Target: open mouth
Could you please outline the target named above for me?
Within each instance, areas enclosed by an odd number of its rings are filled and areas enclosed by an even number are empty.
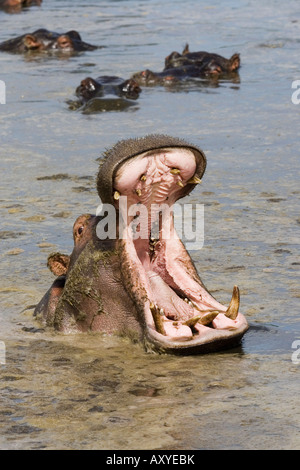
[[[113,200],[124,222],[120,239],[122,247],[122,275],[126,286],[142,315],[144,327],[148,341],[158,349],[175,352],[203,352],[220,348],[231,347],[237,343],[248,328],[247,320],[239,311],[239,290],[235,285],[229,306],[222,305],[206,290],[189,255],[175,230],[172,208],[177,200],[186,195],[199,183],[206,166],[205,156],[195,148],[166,147],[144,152],[127,159],[115,166],[112,177],[112,194]]]

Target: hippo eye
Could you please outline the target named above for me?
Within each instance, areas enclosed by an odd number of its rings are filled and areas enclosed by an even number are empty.
[[[77,231],[78,235],[81,235],[82,231],[83,233],[84,227],[85,226],[80,226]]]
[[[66,48],[70,47],[70,41],[67,39],[61,39],[59,42],[59,46],[62,48]]]

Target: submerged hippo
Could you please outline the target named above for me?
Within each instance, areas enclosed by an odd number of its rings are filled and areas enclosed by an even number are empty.
[[[135,101],[139,96],[141,89],[136,81],[132,79],[125,80],[122,78],[114,76],[101,76],[95,79],[88,77],[82,80],[75,92],[79,102],[69,101],[70,109],[77,109],[83,105],[85,110],[106,111],[111,110],[124,109],[132,104],[131,101]]]
[[[213,77],[213,69],[210,69],[210,67],[205,65],[201,66],[193,65],[183,65],[183,66],[166,69],[161,72],[154,72],[148,69],[137,73],[133,74],[132,79],[136,81],[140,86],[170,85],[176,84],[189,79],[202,78],[208,78]]]
[[[221,78],[235,78],[237,74],[236,72],[240,64],[239,54],[235,54],[228,60],[218,55],[205,52],[197,52],[193,53],[185,52],[182,55],[177,52],[174,52],[165,59],[165,69],[161,72],[154,72],[149,69],[133,74],[132,78],[142,86],[165,85],[170,85],[187,80],[200,78],[213,81],[217,81]]]
[[[206,165],[206,158],[202,150],[180,139],[162,135],[150,135],[143,138],[121,141],[106,153],[100,167],[97,180],[97,189],[103,205],[103,215],[82,215],[76,221],[73,228],[74,248],[71,256],[55,253],[48,258],[48,266],[58,277],[35,309],[35,317],[63,332],[99,331],[124,335],[143,341],[147,350],[179,354],[191,354],[215,351],[236,345],[249,327],[246,320],[239,310],[239,289],[235,286],[228,308],[221,304],[206,290],[187,251],[175,231],[171,208],[177,200],[189,194],[203,176]],[[107,235],[104,228],[107,224],[115,228]],[[161,212],[163,206],[166,212],[163,217]]]
[[[73,52],[89,51],[97,49],[98,47],[82,41],[80,34],[76,31],[72,31],[62,34],[56,32],[52,32],[45,29],[38,29],[32,33],[26,34],[10,40],[0,43],[0,51],[3,51],[15,53],[25,53],[29,51],[36,52],[52,51]]]
[[[237,71],[240,66],[240,55],[237,53],[233,54],[231,58],[227,59],[218,54],[201,51],[199,52],[190,52],[188,43],[181,54],[177,52],[172,52],[165,60],[165,70],[185,66],[196,66],[200,67],[207,73],[223,75],[231,74]]]
[[[19,11],[24,7],[28,7],[32,5],[40,5],[42,2],[42,0],[0,0],[0,9],[2,9],[10,13],[10,12],[14,13]]]

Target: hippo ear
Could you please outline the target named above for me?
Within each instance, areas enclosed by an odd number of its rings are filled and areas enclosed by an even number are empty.
[[[48,268],[52,271],[51,272],[57,276],[61,276],[67,273],[70,261],[70,256],[68,255],[63,254],[59,253],[54,253],[50,255],[49,255],[47,263]]]
[[[37,39],[36,36],[29,34],[27,36],[26,34],[23,40],[24,44],[25,44],[26,48],[31,49],[35,49],[39,47],[40,45],[40,44]]]
[[[229,59],[230,61],[230,70],[232,71],[236,71],[240,66],[240,55],[237,53],[236,53]]]
[[[183,50],[182,55],[184,55],[190,52],[189,48],[189,44],[187,42]]]
[[[75,40],[79,40],[80,41],[82,40],[80,35],[77,31],[73,30],[66,32],[65,35]]]

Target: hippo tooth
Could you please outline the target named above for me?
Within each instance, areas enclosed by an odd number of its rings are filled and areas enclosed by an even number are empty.
[[[229,306],[226,312],[225,311],[225,316],[233,320],[235,320],[238,314],[240,301],[240,297],[239,288],[236,286],[234,286],[233,291],[232,298],[230,302]]]
[[[197,184],[201,183],[201,179],[199,178],[195,175],[186,182],[189,184]]]
[[[200,323],[203,325],[207,325],[211,323],[217,316],[220,312],[218,310],[214,310],[207,313],[202,316],[201,319]]]
[[[193,327],[198,322],[203,325],[209,325],[216,317],[220,312],[216,310],[212,311],[210,311],[206,313],[203,315],[198,315],[194,317],[189,319],[185,322],[182,324],[189,326],[189,327]]]
[[[142,193],[143,192],[139,189],[136,189],[135,191],[138,196],[140,197]]]
[[[141,181],[146,181],[146,179],[147,179],[145,174],[143,174],[140,178]]]
[[[171,174],[175,175],[180,174],[180,170],[177,168],[172,168],[170,171]]]
[[[157,330],[157,332],[165,336],[166,336],[166,333],[164,328],[162,316],[161,317],[160,310],[157,306],[152,303],[150,303],[150,310],[152,314],[156,330]]]
[[[159,312],[161,316],[164,316],[164,310],[162,307]]]
[[[186,325],[190,327],[193,327],[197,322],[201,320],[201,315],[198,315],[194,317],[189,319],[182,324]]]
[[[187,303],[189,303],[189,299],[188,298],[184,298],[184,301]]]
[[[177,183],[178,186],[183,187],[184,187],[184,183],[183,185],[182,181],[179,180]]]
[[[120,196],[120,193],[117,191],[115,191],[113,196],[115,200],[119,200]]]

